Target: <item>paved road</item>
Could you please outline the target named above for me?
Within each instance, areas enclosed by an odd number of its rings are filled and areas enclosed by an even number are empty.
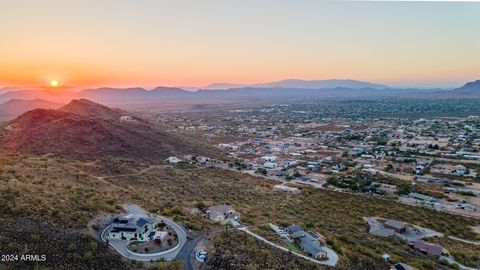
[[[195,266],[197,261],[196,262],[195,254],[197,250],[202,249],[202,246],[208,241],[205,234],[203,234],[198,236],[191,240],[188,240],[181,250],[179,252],[176,258],[176,260],[181,260],[184,266],[184,270],[194,270],[199,269]]]
[[[440,259],[444,259],[450,263],[448,264],[454,264],[458,265],[459,269],[464,270],[478,270],[478,268],[472,268],[461,264],[455,261],[455,259],[449,256],[441,256]]]
[[[323,261],[320,261],[299,253],[292,251],[289,250],[289,249],[282,246],[276,244],[250,231],[245,227],[239,227],[236,229],[243,231],[259,240],[264,242],[274,247],[293,254],[306,260],[308,260],[317,264],[319,264],[331,266],[335,266],[337,263],[338,259],[338,255],[332,250],[326,247],[322,247],[327,253],[328,259]]]
[[[419,157],[428,158],[443,161],[453,162],[458,163],[473,164],[480,165],[480,160],[461,159],[450,158],[438,157],[427,156],[421,155],[416,155]]]
[[[480,241],[473,241],[460,238],[453,236],[448,236],[448,238],[458,241],[474,245],[479,246],[480,246]]]

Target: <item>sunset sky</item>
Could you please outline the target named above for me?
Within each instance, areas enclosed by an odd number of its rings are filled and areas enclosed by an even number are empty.
[[[85,0],[77,1],[55,0],[0,0],[0,86],[29,86],[44,85],[54,79],[65,85],[84,87],[115,86],[201,86],[216,82],[253,83],[292,78],[307,79],[355,79],[397,86],[456,86],[480,77],[480,3],[402,2],[366,2],[302,0],[243,0],[239,1],[221,0],[177,0],[173,1],[149,0]]]

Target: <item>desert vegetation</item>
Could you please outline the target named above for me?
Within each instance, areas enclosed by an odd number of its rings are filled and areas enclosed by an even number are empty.
[[[396,219],[436,230],[446,234],[474,240],[479,237],[470,229],[478,223],[472,219],[436,212],[432,210],[404,205],[385,200],[303,187],[301,195],[295,196],[275,193],[272,188],[275,182],[239,173],[210,168],[194,169],[184,169],[166,165],[158,166],[142,174],[103,177],[90,175],[79,162],[24,156],[12,156],[2,161],[0,177],[0,211],[6,220],[14,221],[24,218],[37,222],[43,222],[59,228],[84,232],[89,220],[103,212],[119,212],[121,204],[128,202],[138,204],[151,212],[169,216],[197,230],[209,230],[217,227],[199,215],[193,215],[184,209],[231,203],[242,216],[241,223],[252,226],[273,222],[279,224],[299,224],[324,234],[328,242],[340,255],[339,269],[376,269],[385,265],[381,257],[382,253],[390,253],[392,262],[401,261],[415,265],[421,269],[434,269],[436,264],[433,260],[414,251],[402,240],[373,237],[366,232],[366,223],[362,220],[363,216],[379,216]],[[245,256],[259,248],[256,244],[244,248],[230,247],[219,244],[214,256],[234,256]],[[467,256],[461,261],[473,261],[480,254],[477,248],[468,248]],[[460,254],[460,247],[452,246],[452,254]],[[51,245],[64,246],[64,242],[56,241]],[[262,267],[252,260],[250,267]],[[20,245],[28,240],[19,240]],[[234,235],[230,241],[237,241]],[[131,168],[138,171],[144,168]],[[95,257],[97,253],[90,253]]]

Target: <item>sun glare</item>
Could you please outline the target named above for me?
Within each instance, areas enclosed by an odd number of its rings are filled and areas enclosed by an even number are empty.
[[[50,82],[50,86],[55,87],[57,87],[59,84],[57,80],[51,80]]]

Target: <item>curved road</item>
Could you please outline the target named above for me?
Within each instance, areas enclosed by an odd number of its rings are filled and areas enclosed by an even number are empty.
[[[200,247],[207,239],[206,235],[202,234],[187,242],[183,247],[178,254],[176,258],[177,260],[182,261],[184,269],[185,270],[195,270],[197,269],[196,265],[197,261],[195,257],[195,252],[200,249]]]
[[[308,260],[317,264],[320,264],[330,266],[335,266],[337,263],[338,259],[338,255],[332,250],[328,248],[324,247],[324,248],[327,253],[328,259],[324,261],[320,261],[299,253],[292,251],[289,250],[289,249],[282,246],[276,244],[250,231],[245,227],[238,227],[237,229],[241,231],[243,231],[259,240],[264,242],[274,247],[293,254],[306,260]]]

